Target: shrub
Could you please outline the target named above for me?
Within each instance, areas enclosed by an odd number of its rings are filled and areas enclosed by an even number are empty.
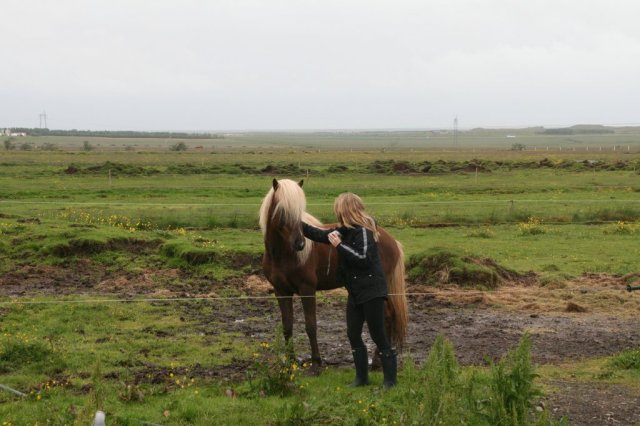
[[[528,423],[528,414],[531,407],[533,398],[541,395],[540,391],[534,384],[534,380],[537,376],[533,367],[530,354],[531,344],[529,335],[525,333],[522,337],[516,349],[507,353],[498,364],[491,364],[490,396],[487,409],[487,413],[491,425],[524,425]]]
[[[530,340],[525,334],[516,349],[508,354],[488,372],[481,370],[469,370],[458,366],[452,343],[442,336],[436,338],[422,367],[417,367],[411,358],[405,358],[398,385],[382,397],[374,384],[371,391],[358,392],[350,390],[337,397],[329,404],[299,395],[294,398],[291,404],[285,404],[271,424],[278,425],[326,424],[371,425],[386,424],[421,425],[552,425],[566,424],[565,420],[556,421],[546,412],[539,414],[531,411],[533,399],[540,394],[532,381],[537,377],[530,361]]]
[[[521,235],[537,235],[546,233],[546,229],[542,225],[542,220],[534,217],[529,217],[526,222],[522,222],[517,225]]]
[[[423,402],[425,411],[424,414],[431,424],[438,424],[445,419],[455,413],[461,407],[457,400],[464,395],[465,390],[461,385],[461,371],[455,356],[452,343],[439,335],[435,339],[427,359],[422,368],[422,374],[425,382],[429,384],[425,394],[425,398]],[[458,417],[463,413],[457,413],[456,417]],[[455,393],[459,396],[454,397]]]
[[[8,138],[3,141],[3,142],[5,150],[10,151],[8,150],[12,150],[16,147],[15,146],[13,142],[13,138]]]
[[[607,227],[603,232],[606,234],[624,234],[628,235],[635,234],[640,228],[639,224],[625,222],[621,220]]]
[[[610,365],[614,368],[629,370],[636,370],[640,371],[640,349],[634,349],[625,351],[614,357],[610,361]]]
[[[187,145],[183,142],[182,141],[173,145],[168,149],[171,151],[187,151]]]
[[[254,362],[247,372],[247,377],[249,382],[251,395],[268,396],[286,396],[291,394],[297,389],[296,382],[297,377],[301,369],[293,355],[293,341],[285,342],[281,326],[276,331],[276,337],[272,343],[262,342],[260,348],[262,353],[254,353]]]
[[[477,376],[464,373],[458,363],[451,342],[439,334],[435,340],[422,366],[417,368],[412,359],[405,359],[398,386],[379,403],[378,411],[370,410],[367,414],[368,418],[363,418],[357,409],[352,416],[360,415],[357,421],[348,424],[387,424],[388,419],[400,419],[399,424],[414,425],[463,424],[482,424],[476,400],[480,398],[478,391],[479,381]],[[363,406],[370,405],[363,401]]]

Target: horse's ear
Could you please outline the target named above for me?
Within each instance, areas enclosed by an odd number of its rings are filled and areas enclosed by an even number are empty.
[[[277,179],[274,178],[272,182],[273,187],[274,191],[278,189],[279,184],[277,180]]]
[[[304,181],[302,178],[298,183],[299,187],[302,187],[304,182]]]

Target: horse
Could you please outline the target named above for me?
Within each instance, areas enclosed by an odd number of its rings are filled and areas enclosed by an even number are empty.
[[[296,293],[301,299],[305,321],[305,329],[311,348],[311,374],[320,374],[322,362],[317,340],[316,303],[315,295],[316,291],[335,289],[344,285],[336,280],[337,250],[329,244],[317,243],[305,238],[302,229],[302,221],[317,227],[335,227],[335,225],[324,225],[317,219],[306,212],[306,197],[302,189],[303,181],[297,182],[287,179],[273,179],[272,186],[261,203],[259,215],[259,223],[264,239],[265,250],[262,260],[264,274],[273,287],[279,306],[285,341],[289,342],[293,333],[293,297]],[[405,290],[405,277],[404,254],[402,245],[385,230],[379,226],[378,250],[387,281],[389,295],[385,305],[385,327],[391,342],[397,349],[401,349],[407,334],[408,311]]]

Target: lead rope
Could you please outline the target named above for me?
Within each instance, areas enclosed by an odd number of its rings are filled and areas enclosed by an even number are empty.
[[[331,250],[333,249],[333,245],[330,245],[330,249],[328,258],[328,262],[326,274],[328,277],[330,273],[331,263]]]

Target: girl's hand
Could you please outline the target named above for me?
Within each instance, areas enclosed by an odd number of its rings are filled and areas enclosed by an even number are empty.
[[[328,236],[329,242],[335,247],[336,247],[341,244],[341,236],[339,232],[337,231],[332,231]]]

